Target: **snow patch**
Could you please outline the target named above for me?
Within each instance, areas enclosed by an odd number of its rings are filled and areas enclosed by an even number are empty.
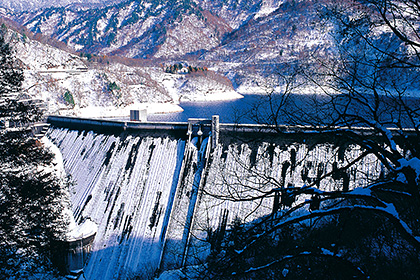
[[[89,106],[82,108],[75,108],[74,113],[78,116],[86,118],[104,118],[121,117],[125,117],[129,116],[131,110],[146,110],[148,114],[156,114],[176,112],[182,112],[183,110],[180,106],[175,104],[169,103],[136,103],[128,106],[123,107],[103,106]]]
[[[40,140],[42,144],[54,154],[54,157],[50,166],[51,167],[44,167],[44,170],[47,169],[52,172],[56,174],[58,178],[62,178],[66,176],[66,173],[64,167],[62,155],[58,147],[54,144],[48,138],[44,136]]]
[[[67,241],[74,241],[82,239],[80,238],[88,237],[94,234],[98,231],[98,226],[92,221],[88,219],[87,219],[80,225],[72,228],[70,232],[67,235]]]

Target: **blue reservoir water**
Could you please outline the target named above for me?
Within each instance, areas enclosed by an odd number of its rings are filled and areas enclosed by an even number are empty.
[[[220,121],[224,123],[246,122],[254,122],[246,116],[248,112],[260,98],[258,95],[245,95],[244,98],[234,100],[222,101],[189,102],[182,102],[179,104],[184,110],[183,112],[163,114],[152,114],[148,115],[148,121],[178,122],[187,122],[189,118],[211,118],[212,115],[220,115]]]
[[[355,100],[350,101],[344,96],[341,98],[334,97],[334,106],[332,105],[330,97],[316,95],[312,94],[302,95],[272,95],[272,96],[253,94],[247,94],[241,99],[222,101],[188,102],[182,102],[179,104],[184,110],[184,112],[163,114],[154,114],[148,115],[148,121],[177,122],[187,122],[189,118],[204,118],[209,119],[214,115],[219,115],[221,123],[252,123],[298,125],[311,125],[315,124],[322,125],[330,124],[337,119],[338,115],[343,108],[347,108],[347,113],[360,116],[367,120],[372,120],[374,117],[368,106],[361,105]],[[389,123],[398,115],[404,127],[410,127],[412,124],[404,113],[397,108],[400,108],[394,99],[383,96],[377,111],[379,120],[384,124]],[[420,107],[420,98],[405,98],[404,102],[414,108]],[[374,104],[374,100],[373,96],[364,96],[369,103]],[[356,126],[365,125],[362,123],[355,123]],[[342,123],[336,123],[336,125],[342,125]]]
[[[273,95],[271,96],[255,94],[246,94],[243,98],[234,100],[220,101],[190,102],[182,102],[179,104],[184,110],[184,112],[163,114],[152,114],[148,115],[148,121],[177,122],[187,122],[189,118],[204,118],[209,119],[214,115],[219,115],[221,123],[247,123],[254,124],[258,123],[265,124],[273,124],[272,117],[276,113],[276,123],[291,125],[296,123],[303,124],[299,116],[305,115],[318,116],[320,113],[325,114],[329,109],[320,110],[313,104],[322,102],[323,98],[316,95]],[[294,108],[299,108],[304,111],[304,114],[299,113]],[[277,108],[281,109],[276,112]]]

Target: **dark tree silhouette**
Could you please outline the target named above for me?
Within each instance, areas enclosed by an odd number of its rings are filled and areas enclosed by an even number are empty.
[[[7,41],[7,29],[3,28],[0,31],[0,119],[2,123],[0,130],[0,279],[25,279],[39,273],[46,273],[52,269],[49,258],[53,242],[63,238],[68,224],[63,211],[67,204],[66,179],[60,178],[53,170],[53,163],[54,155],[37,139],[32,136],[30,125],[42,118],[42,110],[20,93],[23,77],[23,71],[19,68],[11,47]]]

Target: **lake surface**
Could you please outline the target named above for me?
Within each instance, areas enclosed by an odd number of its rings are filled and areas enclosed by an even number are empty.
[[[333,108],[330,98],[313,94],[301,95],[300,94],[284,96],[285,95],[272,95],[272,96],[253,94],[247,94],[241,99],[222,101],[188,102],[182,102],[179,104],[184,110],[183,112],[163,114],[154,114],[148,115],[148,121],[175,122],[187,122],[189,118],[204,118],[209,119],[214,115],[219,115],[221,123],[256,123],[273,124],[273,116],[275,116],[277,124],[294,125],[312,125],[315,123],[319,125],[324,125],[333,123],[337,118],[337,112],[347,108],[347,113],[356,115],[371,120],[374,118],[368,106],[362,105],[354,100],[350,101],[343,94],[343,97],[334,97],[335,101]],[[393,126],[392,123],[396,118],[400,119],[403,127],[412,127],[410,119],[401,109],[401,107],[395,104],[395,100],[388,97],[383,96],[377,111],[380,122],[387,126]],[[404,102],[413,108],[420,108],[420,98],[412,98],[404,98]],[[366,95],[364,101],[374,105],[373,97]],[[365,124],[355,123],[353,125],[360,126]]]
[[[244,98],[234,100],[220,101],[216,101],[194,102],[190,101],[186,102],[182,102],[179,104],[184,110],[183,112],[163,114],[152,114],[148,115],[148,121],[177,122],[187,122],[189,118],[205,118],[210,119],[214,115],[220,115],[220,122],[227,123],[232,123],[239,121],[239,115],[244,115],[252,108],[253,104],[261,98],[257,95],[245,95]],[[240,117],[243,121],[243,116]],[[249,123],[251,120],[247,120]]]
[[[219,115],[221,123],[248,123],[252,124],[259,123],[272,123],[269,119],[273,114],[271,108],[281,108],[277,117],[278,124],[292,124],[291,115],[296,115],[296,112],[292,112],[291,108],[304,108],[305,113],[316,115],[318,111],[312,104],[313,101],[321,102],[322,98],[316,95],[300,95],[300,94],[284,96],[285,95],[274,95],[270,97],[266,95],[256,94],[245,94],[244,98],[232,100],[218,101],[194,101],[182,102],[179,104],[184,110],[183,112],[162,114],[152,114],[148,115],[148,121],[177,122],[187,122],[189,118],[203,118],[210,119],[214,115]]]

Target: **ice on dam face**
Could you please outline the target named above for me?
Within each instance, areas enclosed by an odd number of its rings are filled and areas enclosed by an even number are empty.
[[[191,234],[194,238],[189,242],[196,245],[190,247],[188,260],[194,265],[194,255],[199,255],[216,244],[209,245],[198,240],[209,240],[209,232],[213,234],[229,229],[235,221],[248,223],[286,207],[292,206],[311,198],[309,195],[301,195],[288,200],[286,196],[279,198],[280,203],[276,207],[274,200],[276,190],[298,188],[306,186],[311,186],[322,191],[347,190],[366,186],[374,180],[378,178],[383,171],[380,163],[374,155],[365,155],[363,150],[357,145],[338,146],[326,143],[311,145],[303,143],[292,143],[285,145],[279,145],[271,143],[259,143],[257,147],[239,143],[223,147],[219,145],[213,150],[206,175],[205,182],[195,213],[194,224]],[[345,172],[336,171],[350,164],[353,165]]]
[[[200,202],[205,211],[215,208],[209,216],[214,217],[208,226],[215,227],[219,222],[217,218],[224,208],[229,210],[230,222],[237,216],[247,223],[271,212],[273,207],[273,189],[299,188],[311,185],[316,188],[325,191],[343,190],[366,186],[379,176],[382,170],[380,163],[374,155],[364,155],[362,149],[356,145],[349,145],[345,148],[326,143],[314,145],[298,143],[291,143],[287,145],[279,145],[268,143],[262,143],[255,149],[251,149],[247,144],[231,145],[224,148],[219,145],[212,154],[212,163],[209,168],[204,194]],[[351,163],[356,161],[348,171],[339,174],[332,172]],[[218,200],[224,203],[212,203]]]
[[[93,251],[85,268],[85,276],[89,279],[109,279],[126,278],[132,276],[151,276],[141,274],[153,274],[158,264],[162,248],[164,231],[168,222],[168,201],[173,200],[173,184],[177,183],[176,175],[183,159],[185,142],[166,138],[139,137],[127,135],[118,136],[97,134],[92,132],[81,132],[62,129],[52,129],[47,136],[58,146],[63,156],[66,172],[71,175],[74,182],[71,192],[73,212],[77,223],[90,219],[98,225],[98,231],[93,246]]]
[[[85,270],[86,279],[125,279],[131,277],[150,278],[158,270],[175,269],[183,266],[196,265],[205,260],[220,238],[215,235],[228,231],[235,220],[247,223],[310,198],[304,195],[288,199],[282,196],[279,203],[275,204],[275,195],[278,190],[311,186],[322,191],[345,190],[366,186],[383,172],[381,165],[374,156],[363,154],[363,150],[357,145],[337,146],[326,143],[309,144],[301,143],[276,144],[263,142],[252,145],[242,143],[220,144],[211,148],[209,138],[194,138],[190,141],[158,137],[142,137],[125,133],[118,135],[109,135],[54,128],[46,134],[62,153],[65,171],[72,176],[74,183],[71,190],[72,210],[77,224],[90,219],[99,226]],[[351,163],[351,167],[342,173],[339,169]]]

